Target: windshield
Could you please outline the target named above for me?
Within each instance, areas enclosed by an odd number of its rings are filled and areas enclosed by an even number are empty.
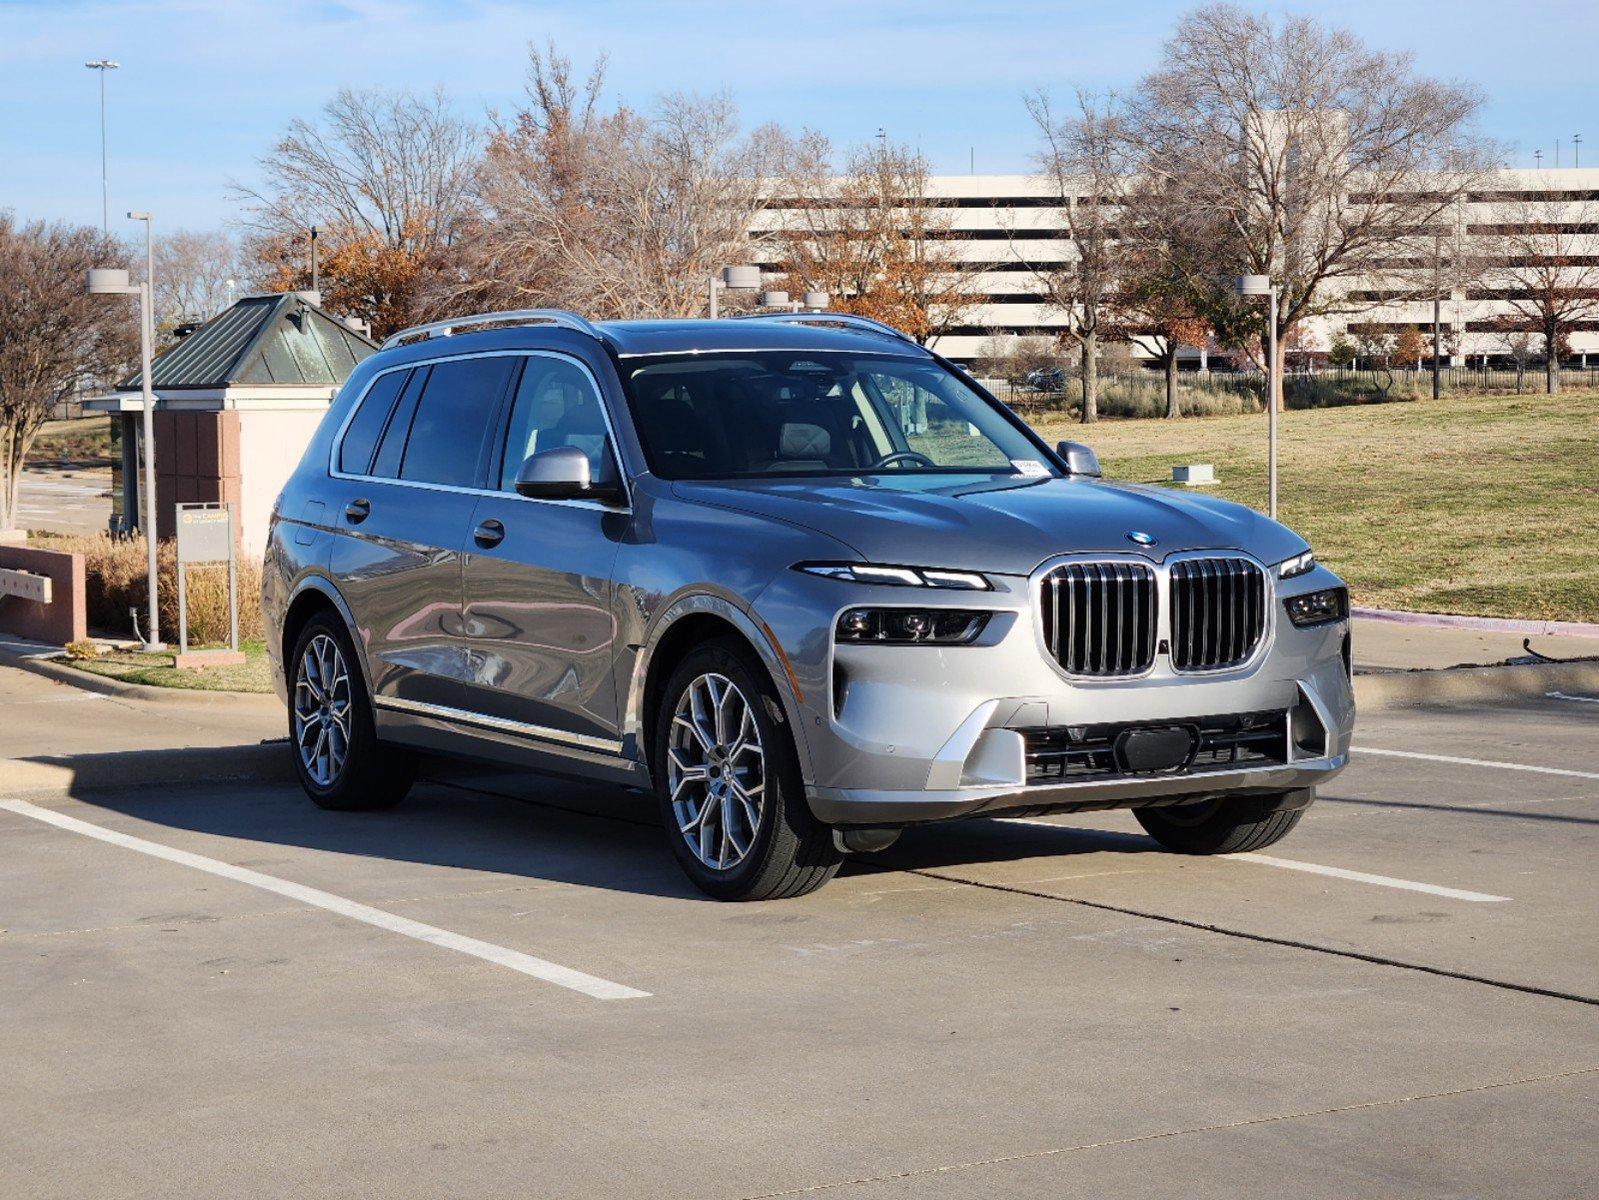
[[[667,480],[809,475],[939,474],[1047,476],[1057,474],[1040,448],[995,407],[954,374],[933,361],[900,357],[785,351],[643,357],[623,362],[636,426],[653,472]]]

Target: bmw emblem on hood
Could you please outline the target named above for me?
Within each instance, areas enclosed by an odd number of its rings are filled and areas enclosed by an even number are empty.
[[[1156,544],[1157,540],[1154,536],[1142,531],[1130,531],[1125,534],[1129,541],[1141,546],[1152,546]]]

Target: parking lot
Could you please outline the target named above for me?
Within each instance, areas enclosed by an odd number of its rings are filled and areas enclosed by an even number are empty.
[[[585,785],[441,768],[393,813],[319,812],[292,784],[245,780],[27,792],[0,787],[0,1012],[0,1195],[11,1196],[931,1196],[1573,1196],[1599,1193],[1599,702],[1547,696],[1498,706],[1400,710],[1361,718],[1355,759],[1291,837],[1266,854],[1212,861],[1162,854],[1126,813],[976,821],[911,831],[893,850],[854,862],[824,891],[799,901],[720,906],[689,890],[641,799]],[[13,711],[54,702],[51,721],[116,723],[115,701],[27,693]]]

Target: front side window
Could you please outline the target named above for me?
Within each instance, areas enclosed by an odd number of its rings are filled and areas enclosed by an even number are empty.
[[[741,478],[790,475],[1016,475],[1034,477],[1058,474],[1038,445],[981,395],[939,363],[888,355],[764,351],[760,352],[645,357],[630,361],[625,372],[635,421],[653,472],[669,479]]]
[[[514,357],[502,355],[448,360],[434,364],[419,397],[398,474],[402,480],[466,487],[476,486],[479,463],[488,429],[517,362]]]
[[[517,474],[526,458],[541,451],[563,447],[579,448],[589,459],[592,480],[614,478],[608,448],[608,431],[601,400],[589,376],[573,361],[559,357],[538,355],[527,358],[513,401],[505,446],[500,460],[498,486],[502,491],[513,491]]]

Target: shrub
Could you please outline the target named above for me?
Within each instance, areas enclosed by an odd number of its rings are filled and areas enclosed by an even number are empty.
[[[88,626],[121,635],[133,634],[128,609],[137,608],[141,618],[141,631],[147,633],[143,618],[147,607],[147,549],[142,535],[118,540],[106,535],[46,535],[34,535],[34,542],[42,548],[80,553],[85,557]],[[227,576],[224,564],[188,567],[187,615],[190,645],[226,644],[229,633]],[[162,629],[168,641],[176,643],[178,626],[175,543],[169,539],[157,544],[158,594]],[[241,558],[238,562],[238,616],[240,641],[261,639],[262,626],[259,601],[260,575],[258,564]]]

